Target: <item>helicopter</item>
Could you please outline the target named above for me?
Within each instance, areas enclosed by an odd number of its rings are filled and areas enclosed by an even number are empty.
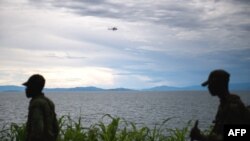
[[[112,27],[107,29],[110,30],[115,31],[119,29],[116,27]]]

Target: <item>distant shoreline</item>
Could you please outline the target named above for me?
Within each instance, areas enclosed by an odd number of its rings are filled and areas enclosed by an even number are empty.
[[[139,89],[134,89],[119,87],[121,88],[116,88],[106,89],[93,86],[81,87],[63,88],[45,88],[46,93],[51,91],[54,92],[59,91],[57,92],[67,91],[72,92],[77,91],[81,92],[82,91],[206,91],[207,89],[201,86],[197,85],[193,86],[180,87],[166,86],[158,86],[149,88]],[[250,83],[237,83],[233,84],[230,84],[229,89],[232,91],[250,91]],[[24,89],[26,88],[22,86],[8,85],[3,85],[1,86],[0,87],[0,92],[18,92],[26,90]]]

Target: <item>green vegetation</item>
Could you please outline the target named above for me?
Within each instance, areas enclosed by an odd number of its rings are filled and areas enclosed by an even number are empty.
[[[71,116],[63,116],[58,119],[60,131],[58,141],[184,141],[188,140],[188,136],[190,128],[191,122],[188,122],[186,126],[182,129],[173,129],[163,128],[166,123],[170,120],[170,118],[165,120],[159,125],[155,125],[153,129],[146,127],[138,127],[135,123],[129,122],[121,118],[117,117],[113,117],[107,114],[103,116],[103,118],[98,123],[94,124],[87,128],[83,126],[81,120],[82,120],[81,116],[77,121],[72,120]],[[25,124],[19,124],[11,123],[13,124],[3,126],[0,130],[0,141],[24,141],[25,137]],[[106,118],[110,121],[108,123],[104,123],[104,118]]]

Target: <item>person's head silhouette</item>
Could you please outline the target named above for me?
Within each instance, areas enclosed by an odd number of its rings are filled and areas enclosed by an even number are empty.
[[[222,95],[229,93],[228,88],[229,81],[230,77],[230,74],[224,70],[215,70],[211,72],[208,78],[208,80],[202,83],[202,86],[208,86],[208,89],[210,93],[214,96],[218,96],[220,97]]]
[[[42,91],[45,85],[45,80],[43,76],[39,74],[35,74],[31,76],[28,80],[28,81],[22,84],[23,85],[27,87],[26,90],[26,95],[28,98],[33,97],[42,93]]]

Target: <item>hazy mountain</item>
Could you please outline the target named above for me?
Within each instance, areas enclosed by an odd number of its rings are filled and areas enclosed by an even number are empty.
[[[230,91],[231,90],[250,90],[250,83],[237,83],[233,84],[229,84]]]
[[[21,86],[7,85],[2,85],[4,86],[0,86],[0,91],[24,91],[25,89],[25,87]]]
[[[133,91],[133,89],[123,88],[105,89],[100,88],[92,86],[88,86],[90,87],[83,87],[65,88],[45,88],[45,91]],[[141,90],[143,91],[177,91],[194,90],[206,90],[208,89],[201,86],[197,85],[195,86],[180,87],[164,86],[160,86],[144,89]],[[236,83],[234,84],[230,84],[229,89],[232,90],[237,90],[250,91],[250,83]],[[3,85],[5,86],[0,86],[0,92],[17,91],[24,91],[25,89],[25,87],[21,86],[7,85]]]
[[[90,87],[82,87],[66,88],[45,88],[44,91],[50,92],[53,91],[51,92],[55,91],[53,92],[57,91],[59,92],[66,91],[71,91],[69,92],[74,91],[133,91],[132,89],[122,88],[106,89],[104,89],[92,86],[88,86]],[[4,85],[6,86],[0,86],[0,92],[18,91],[24,91],[25,89],[25,87],[9,85]]]
[[[149,91],[178,91],[193,90],[208,90],[206,89],[208,88],[197,85],[194,85],[196,86],[179,87],[163,86],[159,86],[146,89],[144,89],[142,90]],[[237,90],[250,91],[250,83],[236,83],[234,84],[230,84],[229,87],[230,90]]]
[[[145,89],[142,90],[144,91],[170,91],[177,90],[181,90],[181,88],[168,86],[158,86],[154,87]]]
[[[116,88],[112,89],[105,89],[108,91],[135,91],[133,89],[123,88]]]
[[[105,89],[98,88],[96,87],[90,86],[88,87],[81,87],[67,88],[45,88],[45,91],[102,91]]]

